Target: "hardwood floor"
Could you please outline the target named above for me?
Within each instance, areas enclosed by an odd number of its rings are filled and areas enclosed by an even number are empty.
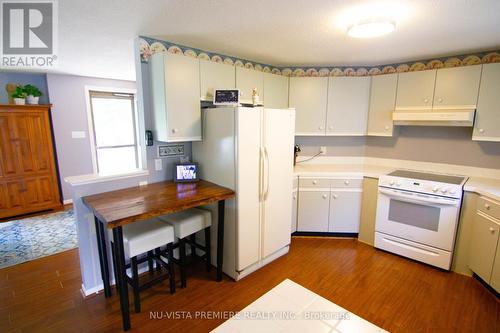
[[[167,281],[141,293],[142,313],[131,313],[132,332],[207,332],[219,325],[224,319],[206,319],[196,318],[196,311],[239,311],[286,278],[296,282],[369,321],[391,332],[500,332],[500,300],[475,279],[443,271],[375,249],[351,239],[293,238],[290,253],[238,282],[226,278],[220,283],[215,282],[215,268],[210,274],[205,272],[203,263],[191,265],[188,277],[188,287],[170,296]],[[113,287],[113,297],[107,301],[102,294],[83,300],[79,290],[81,283],[77,249],[9,268],[0,270],[0,332],[121,332],[121,322],[118,298]],[[166,319],[166,311],[189,311],[176,313],[179,318],[189,313],[194,319]],[[164,315],[163,319],[150,319],[150,311],[158,311]]]

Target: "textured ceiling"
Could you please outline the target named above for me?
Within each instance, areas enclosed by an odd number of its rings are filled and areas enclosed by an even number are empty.
[[[374,65],[500,48],[500,0],[417,0],[377,1],[343,0],[272,0],[235,1],[225,0],[179,0],[175,1],[157,0],[142,1],[126,0],[59,0],[59,67],[55,71],[64,73],[131,80],[135,79],[134,58],[134,38],[139,35],[150,36],[198,48],[279,66],[332,65]],[[367,13],[382,16],[390,14],[396,21],[396,31],[386,36],[368,40],[349,38],[344,32],[354,20],[363,18]]]

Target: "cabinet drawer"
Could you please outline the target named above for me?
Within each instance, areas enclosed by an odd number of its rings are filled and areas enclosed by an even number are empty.
[[[331,180],[331,188],[361,188],[362,186],[362,179],[335,179]]]
[[[495,202],[484,197],[479,197],[478,202],[477,209],[495,218],[500,220],[500,203]]]
[[[330,179],[320,178],[305,178],[301,177],[299,180],[299,184],[300,188],[330,188],[330,184],[331,180]]]

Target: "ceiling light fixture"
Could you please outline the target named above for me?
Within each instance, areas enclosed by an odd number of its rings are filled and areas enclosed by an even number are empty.
[[[372,38],[381,36],[389,33],[395,30],[395,25],[394,21],[386,19],[371,19],[356,23],[352,25],[348,28],[347,33],[350,37],[359,38]]]

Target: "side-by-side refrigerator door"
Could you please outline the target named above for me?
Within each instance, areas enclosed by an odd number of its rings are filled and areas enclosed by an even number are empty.
[[[263,183],[264,193],[262,229],[262,257],[265,257],[273,253],[290,244],[292,204],[293,170],[294,137],[295,127],[295,109],[264,109],[263,134],[264,164],[264,179]]]
[[[260,177],[262,164],[261,157],[261,138],[262,108],[238,108],[236,115],[236,132],[237,158],[236,177],[237,181],[236,185],[238,214],[236,232],[236,270],[240,271],[259,261],[260,257],[260,203],[259,199],[260,195],[261,181]]]

